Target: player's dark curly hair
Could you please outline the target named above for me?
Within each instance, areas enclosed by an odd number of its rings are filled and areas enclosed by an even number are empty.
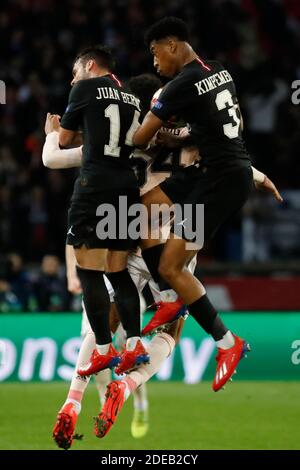
[[[176,17],[165,17],[155,23],[146,31],[145,36],[145,42],[148,47],[153,40],[158,40],[166,38],[172,36],[176,37],[179,41],[189,41],[189,36],[188,27],[184,21]]]
[[[115,66],[115,61],[111,50],[108,46],[102,45],[94,45],[86,48],[79,52],[74,61],[81,60],[85,62],[85,63],[89,60],[94,59],[98,66],[107,68],[112,72]]]
[[[141,107],[141,112],[142,116],[148,112],[150,108],[150,104],[153,94],[162,86],[162,82],[160,80],[156,75],[150,73],[147,73],[132,77],[127,84],[131,92],[135,95],[140,99]]]

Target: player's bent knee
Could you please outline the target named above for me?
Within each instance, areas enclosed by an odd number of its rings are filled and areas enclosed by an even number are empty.
[[[169,281],[175,278],[178,273],[178,271],[174,265],[173,267],[170,263],[170,262],[162,260],[159,265],[158,271],[161,277],[167,281]]]

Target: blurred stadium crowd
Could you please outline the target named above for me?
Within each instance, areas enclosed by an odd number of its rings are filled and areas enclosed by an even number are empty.
[[[275,252],[270,243],[274,221],[270,217],[271,202],[261,209],[267,199],[257,195],[248,204],[242,217],[238,217],[222,231],[208,252],[209,259],[216,259],[244,261],[251,260],[263,261],[275,257],[286,259],[300,255],[300,221],[294,213],[299,214],[300,198],[300,161],[298,157],[300,142],[300,107],[291,102],[291,83],[300,77],[300,0],[213,0],[205,2],[181,0],[91,0],[87,2],[83,0],[0,0],[0,79],[6,83],[6,105],[0,105],[0,251],[2,256],[0,278],[0,297],[12,290],[21,307],[31,310],[60,310],[68,308],[70,300],[64,288],[63,261],[67,210],[76,172],[47,170],[42,166],[41,151],[44,139],[43,127],[47,111],[63,114],[70,86],[72,60],[79,49],[92,43],[105,43],[114,49],[117,63],[116,72],[123,80],[143,72],[153,71],[152,60],[143,40],[144,31],[154,21],[166,15],[180,16],[189,23],[191,34],[191,42],[199,54],[206,58],[217,59],[227,66],[235,80],[246,128],[245,138],[255,166],[269,175],[280,189],[286,191],[287,199],[279,215],[279,242],[275,240]],[[44,292],[50,284],[55,294],[49,296]],[[287,236],[289,241],[283,247],[280,240]],[[23,285],[20,292],[17,287],[9,287],[18,284]],[[288,220],[293,218],[293,226]]]

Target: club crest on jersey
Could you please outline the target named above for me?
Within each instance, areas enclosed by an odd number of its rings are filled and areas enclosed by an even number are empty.
[[[164,106],[163,105],[160,101],[157,100],[153,105],[153,108],[160,109]]]

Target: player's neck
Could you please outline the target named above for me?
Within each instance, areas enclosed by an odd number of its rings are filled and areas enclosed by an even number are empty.
[[[95,71],[90,71],[90,78],[97,78],[102,77],[111,73],[112,72],[107,69],[99,69]]]
[[[191,62],[195,60],[197,58],[197,54],[196,53],[191,46],[187,43],[185,43],[182,52],[182,57],[180,63],[180,70],[186,65]]]

